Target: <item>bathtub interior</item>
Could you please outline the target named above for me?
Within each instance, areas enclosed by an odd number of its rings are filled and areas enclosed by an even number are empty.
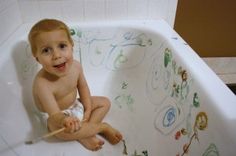
[[[128,23],[92,25],[72,24],[71,33],[75,43],[74,56],[82,64],[92,95],[101,95],[109,97],[112,103],[112,107],[105,120],[121,131],[125,139],[127,150],[129,156],[182,155],[232,155],[236,152],[234,148],[236,144],[235,131],[235,116],[228,117],[218,106],[219,102],[212,94],[208,93],[209,87],[201,81],[203,73],[214,81],[219,83],[214,85],[221,89],[222,97],[226,99],[227,103],[222,103],[231,110],[232,115],[235,109],[236,99],[232,92],[222,83],[218,79],[197,56],[183,40],[163,21],[158,21],[153,23],[143,22],[132,24]],[[107,141],[102,150],[95,152],[86,151],[77,141],[62,142],[53,137],[31,145],[25,145],[24,141],[40,136],[48,131],[43,123],[37,110],[33,104],[31,89],[33,79],[40,67],[32,57],[29,45],[27,41],[27,33],[30,27],[26,26],[18,30],[8,42],[0,49],[6,53],[1,58],[0,74],[1,72],[0,83],[1,106],[0,113],[0,155],[9,156],[44,155],[66,156],[75,155],[91,155],[104,156],[111,155],[118,156],[123,155],[124,146],[122,142],[112,147]],[[199,69],[195,66],[191,66],[188,61],[197,61]]]

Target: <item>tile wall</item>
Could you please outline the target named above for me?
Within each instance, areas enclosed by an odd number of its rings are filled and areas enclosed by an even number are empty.
[[[62,20],[66,22],[77,21],[81,22],[98,21],[123,20],[148,20],[150,19],[155,20],[161,18],[165,20],[173,27],[174,23],[175,16],[177,4],[178,0],[0,0],[0,41],[0,46],[8,36],[16,30],[22,23],[35,22],[43,18],[56,18]]]
[[[20,9],[17,0],[0,0],[0,46],[8,37],[9,36],[22,24],[22,21]]]

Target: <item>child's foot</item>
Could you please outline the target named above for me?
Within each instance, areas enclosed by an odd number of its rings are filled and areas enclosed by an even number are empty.
[[[105,123],[104,124],[106,125],[106,129],[101,133],[98,133],[102,136],[112,144],[114,145],[118,143],[122,140],[122,134],[117,130],[110,126],[109,124]]]
[[[94,136],[92,137],[91,137],[83,139],[78,140],[83,146],[89,150],[94,151],[100,150],[102,147],[104,143],[104,141],[99,139],[95,136]]]

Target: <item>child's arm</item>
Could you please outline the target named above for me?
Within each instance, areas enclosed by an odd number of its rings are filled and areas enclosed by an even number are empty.
[[[84,111],[85,110],[83,119],[87,121],[89,121],[91,113],[92,105],[90,104],[92,104],[90,91],[88,86],[87,82],[83,73],[83,70],[80,64],[78,65],[79,67],[79,76],[77,84],[78,91],[80,98],[80,100],[84,107]]]
[[[50,88],[50,84],[49,86],[46,81],[42,80],[38,80],[35,82],[34,89],[37,93],[37,98],[38,98],[43,109],[43,111],[47,112],[49,116],[48,120],[48,124],[54,125],[54,127],[59,127],[57,128],[66,127],[66,132],[74,132],[79,129],[79,119],[72,117],[67,116],[63,113],[61,111],[59,107],[53,94],[53,92]]]
[[[64,127],[66,127],[65,132],[70,133],[72,133],[78,131],[81,127],[81,125],[79,119],[77,117],[69,116],[68,116],[61,112],[54,114],[50,116],[49,115],[48,122],[49,127],[57,127],[58,129]]]

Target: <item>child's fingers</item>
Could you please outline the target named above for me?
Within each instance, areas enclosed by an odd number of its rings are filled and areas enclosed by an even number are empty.
[[[63,124],[66,128],[65,132],[69,133],[73,133],[79,130],[81,127],[82,122],[76,117],[68,116],[70,117],[66,117],[63,122],[65,124]]]
[[[64,121],[64,125],[66,128],[66,130],[65,131],[69,133],[73,130],[73,121],[71,117],[67,117]]]
[[[80,123],[78,118],[74,117],[70,119],[72,120],[71,121],[69,126],[70,128],[70,133],[73,133],[79,130],[80,128]]]
[[[80,128],[80,123],[79,125],[80,121],[76,118],[74,120],[74,129],[75,127],[74,131],[78,131]]]

